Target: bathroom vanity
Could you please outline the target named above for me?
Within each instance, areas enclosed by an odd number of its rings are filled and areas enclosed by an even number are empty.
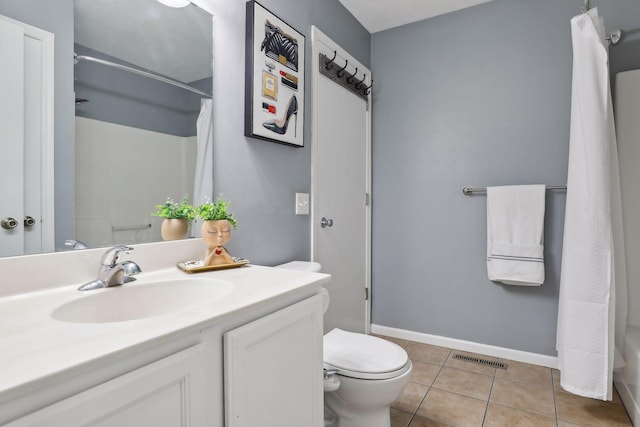
[[[0,260],[0,268],[10,288],[0,300],[0,425],[17,426],[205,426],[320,427],[323,421],[322,346],[322,308],[321,285],[330,279],[329,275],[250,265],[245,267],[189,275],[176,268],[175,262],[194,258],[201,253],[202,243],[198,238],[182,242],[139,245],[129,257],[144,269],[136,281],[123,286],[82,292],[76,290],[79,285],[92,278],[103,250],[80,251]],[[53,279],[52,264],[62,271],[77,265],[76,282],[60,284],[69,277]],[[170,253],[183,253],[185,257],[173,258]],[[25,292],[15,292],[20,281]],[[32,266],[30,274],[24,267],[28,264]]]

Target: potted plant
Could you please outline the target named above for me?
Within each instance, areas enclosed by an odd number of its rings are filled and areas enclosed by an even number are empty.
[[[229,211],[230,202],[220,195],[214,203],[210,201],[202,204],[195,208],[196,216],[202,220],[201,233],[202,237],[208,248],[204,260],[204,266],[230,264],[234,262],[232,258],[224,246],[230,240],[231,227],[237,228],[237,223],[233,216]]]
[[[176,240],[185,238],[187,234],[189,226],[195,218],[195,210],[189,201],[188,195],[185,195],[181,202],[176,202],[171,198],[167,198],[164,204],[156,205],[156,211],[151,215],[164,218],[161,227],[161,235],[164,240]]]

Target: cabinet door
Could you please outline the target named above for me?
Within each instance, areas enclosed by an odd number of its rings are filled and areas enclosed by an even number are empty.
[[[38,426],[57,427],[90,426],[101,427],[139,427],[143,426],[164,427],[181,427],[192,426],[196,427],[206,425],[205,388],[203,383],[205,362],[203,345],[199,344],[61,401],[12,422],[6,427],[34,427]]]
[[[322,315],[322,298],[317,295],[226,333],[224,337],[225,407],[226,427],[321,427],[323,423],[323,402]]]

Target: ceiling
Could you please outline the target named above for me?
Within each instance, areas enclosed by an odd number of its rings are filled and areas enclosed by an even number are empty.
[[[212,56],[213,20],[210,14],[194,5],[181,8],[166,7],[155,0],[75,0],[74,42],[135,65],[141,68],[187,83],[212,77]]]
[[[377,32],[440,15],[481,4],[492,0],[339,0],[342,5],[372,34]]]

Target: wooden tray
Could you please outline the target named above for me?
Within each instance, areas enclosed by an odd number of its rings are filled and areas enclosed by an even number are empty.
[[[245,259],[239,258],[234,258],[234,263],[215,265],[207,266],[203,266],[203,261],[201,260],[186,261],[177,263],[177,267],[184,271],[188,273],[194,273],[226,269],[241,267],[249,263],[249,261]]]

